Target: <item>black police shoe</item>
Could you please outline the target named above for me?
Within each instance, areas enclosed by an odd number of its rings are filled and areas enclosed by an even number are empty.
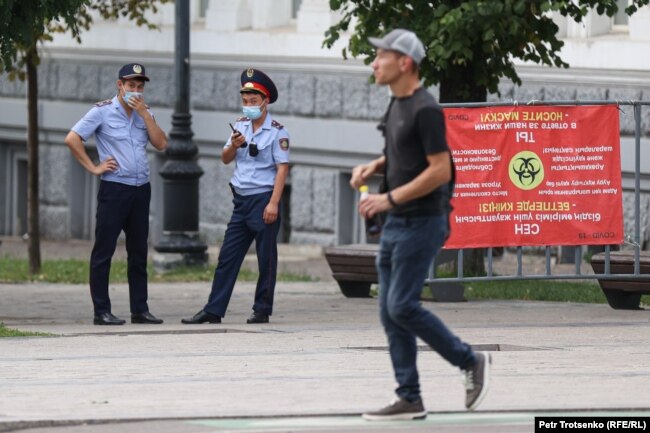
[[[213,323],[221,323],[221,317],[217,315],[212,314],[203,310],[201,310],[192,317],[186,319],[182,319],[181,322],[185,324],[192,324]]]
[[[268,323],[269,321],[269,315],[264,313],[258,312],[253,312],[249,318],[248,318],[246,323],[249,324],[253,324]]]
[[[96,325],[121,325],[125,324],[125,320],[120,319],[109,312],[97,314],[94,317],[93,323]]]
[[[162,324],[163,320],[156,317],[147,311],[142,313],[132,314],[131,317],[131,323],[136,324]]]

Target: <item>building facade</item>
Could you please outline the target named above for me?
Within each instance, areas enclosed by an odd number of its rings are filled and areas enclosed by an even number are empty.
[[[191,98],[193,139],[199,150],[198,162],[204,171],[200,181],[200,234],[209,245],[221,241],[232,209],[230,190],[227,185],[234,167],[222,165],[219,154],[230,132],[228,124],[240,116],[239,75],[244,68],[257,67],[268,73],[278,86],[280,97],[270,108],[275,118],[290,131],[292,161],[283,210],[282,242],[330,245],[363,241],[362,226],[356,214],[356,195],[348,186],[351,168],[380,154],[383,142],[376,126],[389,100],[388,90],[369,83],[371,69],[359,59],[342,60],[341,51],[347,41],[344,37],[331,51],[322,47],[324,30],[338,20],[325,0],[187,0],[191,2]],[[116,91],[117,72],[122,63],[143,62],[151,79],[144,96],[165,131],[170,131],[174,100],[173,54],[174,42],[174,4],[165,6],[151,19],[160,25],[160,32],[142,29],[127,21],[100,22],[82,36],[81,46],[64,34],[42,48],[42,62],[39,68],[40,178],[41,229],[44,237],[54,239],[93,238],[98,179],[88,173],[76,162],[63,142],[66,132],[95,102],[112,97]],[[650,58],[642,55],[650,48],[650,8],[645,8],[632,17],[605,18],[590,14],[582,25],[556,17],[566,44],[561,55],[572,67],[562,70],[523,64],[517,67],[524,84],[520,88],[504,80],[500,97],[490,95],[490,100],[527,102],[533,100],[650,100]],[[0,75],[0,235],[20,236],[27,231],[26,83],[10,81]],[[621,110],[621,130],[626,231],[632,234],[634,161],[633,152],[634,119],[631,110]],[[165,156],[150,150],[153,194],[151,216],[152,225],[151,242],[158,241],[162,228],[162,180],[157,174]],[[650,212],[650,168],[642,176],[642,214],[645,219]],[[650,114],[644,109],[642,121],[642,148],[647,148],[650,131]],[[642,239],[647,245],[650,230],[648,219],[642,221]],[[650,167],[650,159],[645,154],[641,167]],[[95,143],[88,142],[88,149],[92,156]]]

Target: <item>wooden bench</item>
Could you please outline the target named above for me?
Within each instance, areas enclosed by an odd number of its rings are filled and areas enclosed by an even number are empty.
[[[378,276],[375,265],[375,261],[379,250],[379,245],[375,244],[351,244],[345,245],[330,247],[325,250],[325,257],[332,271],[333,277],[337,282],[343,295],[347,297],[369,297],[371,285],[378,283]],[[453,261],[457,256],[457,250],[442,250],[439,252],[434,261],[435,265]]]
[[[640,299],[643,294],[650,294],[650,279],[644,280],[640,279],[634,280],[612,280],[598,279],[599,284],[605,295],[610,306],[615,309],[640,309]],[[610,274],[633,274],[635,255],[633,251],[615,251],[610,253]],[[591,265],[596,274],[603,274],[605,265],[605,253],[599,253],[592,256]],[[650,251],[640,251],[640,274],[650,274]]]

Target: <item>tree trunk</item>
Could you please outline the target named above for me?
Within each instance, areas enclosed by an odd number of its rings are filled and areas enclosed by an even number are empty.
[[[485,102],[487,98],[487,91],[486,87],[473,84],[474,79],[470,66],[464,68],[456,67],[454,72],[448,75],[454,78],[441,80],[440,85],[440,95],[439,99],[441,103],[477,102]]]
[[[458,67],[456,71],[447,75],[454,78],[446,80],[442,80],[440,84],[440,103],[466,102],[485,102],[487,98],[487,89],[483,86],[473,85],[474,80],[472,75],[471,64],[467,67]],[[485,252],[481,247],[476,249],[464,249],[463,262],[463,276],[481,276],[486,274],[484,258]],[[456,262],[454,272],[457,273],[457,264]]]
[[[28,50],[26,57],[27,87],[28,130],[27,141],[28,163],[28,192],[27,196],[28,204],[28,238],[29,271],[32,275],[41,273],[40,231],[39,222],[39,155],[38,104],[37,54],[36,49],[36,44]]]

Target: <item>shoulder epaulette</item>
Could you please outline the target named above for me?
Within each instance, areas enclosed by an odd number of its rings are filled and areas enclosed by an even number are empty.
[[[251,119],[247,118],[249,117],[244,116],[243,117],[239,117],[236,121],[237,122],[250,121]]]
[[[107,105],[112,103],[112,99],[105,99],[107,100],[100,101],[95,104],[95,106],[99,107]]]
[[[278,122],[274,120],[273,119],[271,126],[276,128],[279,129],[283,129],[283,125]]]

